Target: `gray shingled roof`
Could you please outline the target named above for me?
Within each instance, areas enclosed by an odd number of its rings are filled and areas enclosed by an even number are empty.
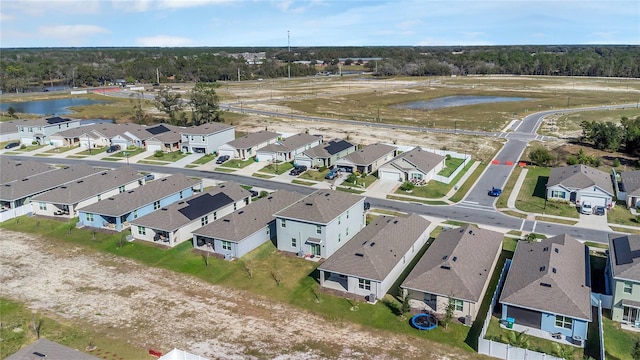
[[[78,180],[99,172],[100,170],[93,168],[85,163],[81,163],[76,165],[66,166],[59,169],[38,174],[8,183],[3,184],[0,188],[0,200],[11,201],[35,195],[54,188],[64,184]]]
[[[357,203],[363,201],[363,197],[345,192],[333,190],[318,190],[275,214],[276,218],[283,218],[306,221],[319,224],[327,224],[336,218],[336,217],[352,207]]]
[[[122,216],[153,202],[192,187],[200,183],[200,180],[188,178],[182,174],[178,173],[171,176],[156,180],[139,187],[100,201],[84,207],[78,210],[83,212],[111,216]]]
[[[142,178],[143,176],[139,174],[136,170],[128,166],[112,170],[104,170],[99,173],[74,181],[38,195],[31,199],[35,202],[42,202],[71,205],[90,198],[102,193],[113,190]]]
[[[59,360],[99,360],[99,358],[93,356],[72,348],[56,343],[46,339],[39,339],[28,346],[21,349],[15,353],[7,357],[6,360],[42,360],[44,357],[34,354],[37,353],[42,354],[46,356],[46,359]]]
[[[278,142],[290,150],[295,150],[305,145],[318,141],[318,136],[311,135],[304,133],[299,133],[282,139]]]
[[[227,182],[201,193],[197,193],[190,197],[139,218],[131,222],[132,225],[138,225],[154,229],[164,230],[169,232],[174,231],[208,214],[216,211],[228,205],[246,198],[250,197],[251,193],[234,182]]]
[[[279,190],[240,209],[200,228],[192,232],[196,235],[235,242],[240,242],[249,236],[263,229],[271,222],[275,220],[274,213],[288,206],[305,196],[296,192],[291,192]]]
[[[215,122],[210,123],[205,123],[198,126],[194,126],[185,128],[181,130],[181,134],[194,135],[205,135],[214,134],[234,127],[223,123]]]
[[[407,217],[401,217],[379,216],[359,232],[350,240],[327,259],[318,269],[322,270],[367,279],[380,281],[384,280],[407,252],[416,243],[429,227],[430,222],[416,214],[412,214]]]
[[[389,145],[379,143],[375,143],[367,146],[360,150],[350,154],[345,157],[345,159],[349,160],[357,165],[361,165],[366,166],[394,151],[396,147]]]
[[[323,143],[316,146],[303,152],[304,154],[313,159],[320,158],[327,158],[355,145],[345,140],[333,140],[326,143]]]
[[[16,133],[20,130],[18,130],[18,125],[21,124],[27,124],[27,120],[17,120],[13,121],[1,121],[0,124],[0,134],[5,134]]]
[[[80,119],[66,118],[67,117],[47,116],[49,117],[44,117],[37,119],[25,120],[21,122],[20,121],[16,122],[18,126],[36,127],[57,126],[57,124],[65,123],[78,122],[80,121]],[[52,123],[48,123],[49,119],[55,120],[60,122]]]
[[[49,171],[55,170],[55,168],[45,163],[32,160],[18,161],[8,158],[0,156],[0,184],[4,184],[10,182],[18,180],[31,176]]]
[[[495,264],[495,260],[502,247],[503,233],[478,228],[472,224],[460,228],[445,230],[436,238],[408,276],[401,286],[407,288],[419,291],[477,303],[481,301],[482,291]]]
[[[79,137],[86,134],[91,134],[95,128],[103,128],[117,125],[110,123],[105,123],[103,124],[94,124],[82,126],[66,129],[62,131],[56,132],[55,135],[64,137],[65,138],[72,138]]]
[[[510,268],[507,275],[500,299],[500,303],[582,319],[591,321],[591,293],[590,284],[586,284],[588,267],[586,262],[588,258],[588,250],[586,246],[569,235],[563,234],[537,242],[518,242]]]
[[[609,234],[609,253],[613,276],[615,278],[633,281],[640,281],[640,235],[623,235]]]
[[[552,169],[547,183],[547,187],[559,185],[572,189],[583,189],[594,185],[599,187],[613,196],[613,188],[611,176],[607,173],[585,165],[572,165],[574,166],[569,166],[554,168]]]
[[[428,173],[444,160],[445,157],[422,149],[419,146],[409,151],[399,155],[389,163],[401,170],[405,171],[412,168],[415,168],[419,170],[423,173]]]
[[[265,142],[269,140],[276,139],[280,134],[273,132],[263,130],[255,133],[250,133],[246,135],[236,139],[228,143],[227,144],[237,149],[247,149]]]
[[[623,191],[627,193],[627,195],[631,195],[636,196],[640,195],[640,170],[633,171],[623,172],[619,176],[624,187]]]

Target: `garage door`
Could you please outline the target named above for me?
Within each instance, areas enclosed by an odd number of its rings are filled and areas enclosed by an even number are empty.
[[[147,144],[147,150],[153,152],[160,151],[161,149],[161,145],[157,144]]]
[[[228,155],[230,158],[234,158],[235,156],[235,151],[233,150],[229,150],[219,149],[219,153],[218,156]]]
[[[598,197],[586,196],[582,195],[580,201],[581,199],[581,204],[588,203],[589,203],[593,206],[606,206],[606,200],[607,199]]]
[[[379,169],[378,172],[379,178],[382,180],[390,180],[401,181],[401,174],[400,172],[392,171],[381,169]]]
[[[308,159],[296,159],[294,163],[296,165],[300,165],[307,166],[307,168],[311,168],[312,166],[312,160]]]
[[[275,153],[271,152],[257,152],[256,155],[256,159],[259,161],[272,161],[274,158],[275,160]]]

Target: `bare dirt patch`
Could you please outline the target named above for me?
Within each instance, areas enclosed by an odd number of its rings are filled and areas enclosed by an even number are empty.
[[[0,229],[0,278],[3,296],[25,303],[29,308],[62,317],[79,326],[87,327],[116,338],[121,338],[138,347],[168,350],[177,347],[214,359],[276,358],[281,359],[425,359],[471,359],[479,356],[428,341],[379,331],[370,331],[359,326],[338,321],[330,322],[308,312],[239,291],[209,284],[194,278],[169,271],[145,266],[116,256],[93,252],[67,243]]]

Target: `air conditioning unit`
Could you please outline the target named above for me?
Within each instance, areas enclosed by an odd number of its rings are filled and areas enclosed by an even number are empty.
[[[367,302],[371,304],[375,304],[376,302],[376,295],[372,293],[366,296],[367,300]]]
[[[228,261],[232,260],[232,256],[231,253],[225,253],[224,255],[224,259]]]
[[[465,315],[464,321],[464,325],[467,326],[472,326],[472,319],[471,315],[467,315],[466,317]]]

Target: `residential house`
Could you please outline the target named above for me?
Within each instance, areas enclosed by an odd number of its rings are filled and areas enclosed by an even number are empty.
[[[411,307],[444,315],[450,303],[454,307],[453,317],[468,317],[472,320],[476,318],[502,249],[503,234],[498,232],[479,228],[473,225],[467,225],[459,228],[442,231],[430,246],[401,285],[402,291],[409,295]]]
[[[55,170],[55,168],[43,162],[32,160],[18,161],[10,158],[0,156],[0,184],[3,184],[22,179],[38,174]]]
[[[160,242],[171,247],[193,238],[192,232],[199,228],[249,204],[251,200],[251,193],[235,183],[228,182],[191,196],[146,215],[131,221],[133,239]]]
[[[635,171],[625,171],[620,174],[620,180],[618,184],[619,187],[617,193],[617,200],[622,201],[626,203],[627,208],[636,208],[640,207],[640,169]]]
[[[502,307],[502,320],[563,336],[565,340],[582,343],[587,337],[588,324],[591,320],[591,299],[589,253],[587,246],[569,235],[563,234],[536,242],[519,241],[505,281],[499,301]],[[539,332],[531,332],[534,337]]]
[[[193,231],[193,244],[195,248],[213,252],[221,255],[228,259],[239,258],[266,242],[275,239],[276,234],[275,223],[275,218],[273,214],[289,206],[305,196],[299,193],[279,190],[213,222]]]
[[[603,206],[609,208],[613,206],[613,197],[614,193],[611,176],[607,173],[590,167],[585,165],[574,165],[562,167],[553,168],[546,185],[546,194],[548,200],[558,200],[567,201],[579,205],[583,203],[589,203],[593,206]]]
[[[14,120],[10,121],[0,121],[0,142],[16,141],[20,139],[20,136],[18,128],[18,124],[26,123],[30,120]]]
[[[635,328],[640,328],[640,235],[623,235],[609,234],[609,255],[605,272],[613,297],[612,302],[611,317],[613,321],[620,322],[631,326]]]
[[[122,149],[126,149],[131,146],[134,146],[140,148],[146,148],[146,141],[153,135],[147,131],[147,128],[154,128],[162,126],[162,124],[150,127],[131,123],[118,124],[118,132],[111,135],[110,142],[111,145],[119,145]]]
[[[0,216],[2,221],[32,212],[32,207],[31,198],[37,195],[55,188],[59,186],[82,179],[101,171],[81,162],[80,164],[69,166],[65,166],[56,170],[44,172],[13,181],[5,183],[0,186],[0,200],[3,212]]]
[[[182,152],[189,153],[196,153],[211,154],[217,151],[220,146],[234,140],[235,138],[235,127],[227,125],[222,123],[212,122],[193,127],[186,128],[181,130],[181,144]]]
[[[340,191],[328,190],[318,190],[275,214],[277,235],[277,246],[279,250],[317,257],[328,258],[358,233],[365,225],[364,197]]]
[[[105,170],[87,177],[70,182],[48,191],[32,197],[33,207],[33,212],[37,215],[51,216],[67,218],[73,218],[78,216],[77,212],[78,208],[81,208],[116,195],[136,188],[144,183],[144,176],[139,174],[136,170],[128,166],[112,170]]]
[[[46,358],[47,359],[81,360],[100,360],[100,358],[91,355],[46,339],[42,338],[8,356],[5,360],[33,360]]]
[[[167,124],[162,124],[144,129],[152,135],[146,139],[145,144],[147,150],[152,152],[161,151],[166,153],[180,150],[180,142],[182,137],[181,133],[183,128]]]
[[[49,144],[50,140],[50,136],[60,131],[75,127],[80,127],[80,119],[75,119],[56,117],[49,117],[33,120],[29,120],[18,125],[19,136],[21,144],[30,145],[36,143],[43,145]]]
[[[371,174],[378,170],[379,167],[393,159],[397,154],[397,147],[380,143],[376,143],[367,146],[336,161],[335,165],[350,173],[355,172]]]
[[[402,153],[392,160],[378,169],[378,178],[382,180],[409,181],[422,181],[427,182],[433,179],[435,175],[445,167],[445,157],[425,150],[419,147],[417,147],[409,151]]]
[[[343,246],[332,254],[327,260],[318,267],[320,280],[320,286],[358,295],[366,296],[371,303],[385,295],[428,240],[431,223],[417,214],[412,214],[406,217],[378,216]]]
[[[331,167],[335,164],[337,160],[350,154],[356,151],[357,149],[356,145],[344,140],[333,140],[319,145],[318,145],[299,154],[294,157],[294,163],[297,165],[303,165],[309,168],[316,167]]]
[[[156,180],[139,187],[102,200],[79,209],[79,222],[84,226],[121,231],[129,227],[131,221],[176,202],[189,197],[193,194],[194,190],[201,191],[202,187],[201,180],[191,179],[179,173],[171,176]]]
[[[264,130],[254,133],[250,133],[220,146],[218,149],[218,155],[228,155],[232,158],[236,158],[244,160],[251,157],[255,156],[258,150],[268,145],[276,142],[281,134]]]
[[[124,130],[122,124],[106,123],[97,123],[61,131],[51,136],[51,142],[54,146],[63,147],[81,146],[87,148],[96,148],[111,146],[111,138],[119,134]]]
[[[304,133],[299,133],[294,135],[287,137],[281,139],[260,149],[256,153],[256,159],[259,161],[273,161],[288,162],[293,160],[295,156],[322,143],[322,136],[311,135]]]

